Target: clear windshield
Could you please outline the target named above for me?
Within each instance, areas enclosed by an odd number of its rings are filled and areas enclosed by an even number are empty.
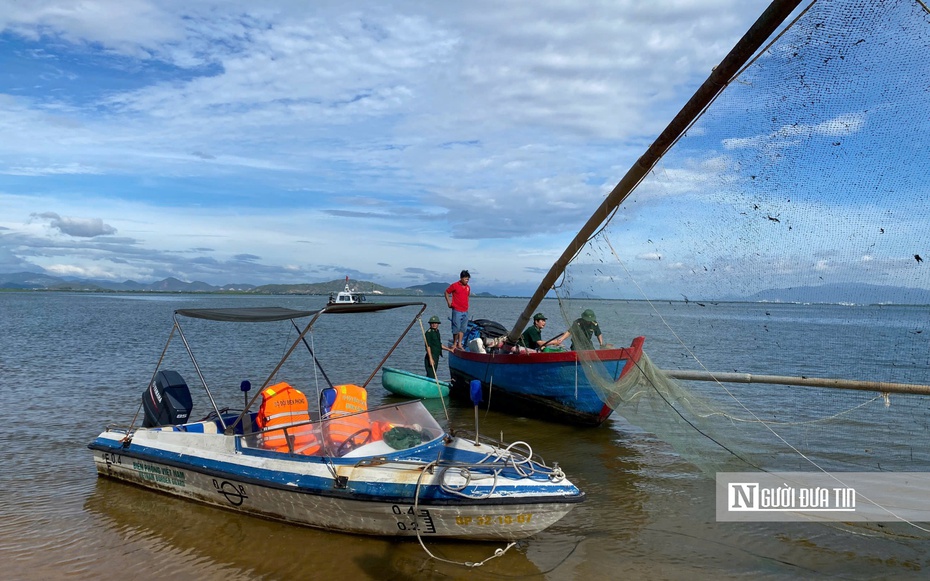
[[[320,421],[284,426],[245,437],[243,441],[246,447],[258,448],[292,454],[340,457],[358,457],[383,455],[414,447],[443,435],[443,430],[419,400],[401,404],[392,405],[354,414],[334,415]]]

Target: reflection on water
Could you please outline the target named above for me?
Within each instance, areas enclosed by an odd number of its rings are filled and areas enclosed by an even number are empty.
[[[548,463],[557,462],[589,498],[559,523],[475,571],[431,560],[415,541],[394,541],[337,534],[248,517],[96,477],[87,444],[107,423],[127,423],[135,412],[171,326],[170,312],[179,307],[255,306],[319,307],[325,297],[219,297],[160,296],[155,300],[77,294],[5,293],[0,294],[0,335],[5,343],[0,355],[0,406],[6,418],[0,429],[0,556],[4,579],[123,579],[138,572],[173,579],[300,579],[333,576],[346,579],[452,579],[479,578],[598,579],[632,575],[649,579],[845,577],[850,578],[925,578],[930,561],[930,541],[798,523],[715,523],[713,483],[655,437],[615,416],[599,429],[584,429],[479,411],[481,435],[526,441]],[[221,395],[219,405],[241,406],[240,380],[257,385],[286,346],[253,330],[243,339],[261,339],[258,349],[236,348],[237,331],[226,335],[197,334],[192,326],[189,337],[196,352],[204,350],[205,375],[210,372]],[[316,334],[312,343],[332,381],[364,381],[384,346],[383,335],[406,318],[383,312],[368,319],[342,318],[327,324],[335,339]],[[604,330],[616,344],[639,323],[640,307],[620,304],[597,306]],[[427,542],[431,552],[454,561],[481,561],[502,545],[490,543]],[[422,368],[423,346],[416,326],[387,364],[414,372]],[[475,312],[486,318],[508,322],[523,308],[524,300],[475,298]],[[474,409],[430,399],[428,409],[457,429],[474,430]],[[670,367],[680,355],[670,342],[659,336],[645,345],[654,359]],[[767,342],[780,327],[771,321],[780,313],[794,325],[807,318],[801,306],[787,306],[770,317],[762,313]],[[759,361],[751,340],[724,335],[729,363],[745,349],[748,365]],[[717,328],[761,318],[756,312],[741,315],[736,307],[721,308]],[[698,337],[708,323],[686,327],[691,311],[681,310],[674,326],[685,336]],[[311,366],[293,370],[295,383],[311,392],[318,379]],[[377,375],[369,386],[371,404],[395,400],[382,389]],[[442,297],[435,297],[425,315],[447,315]],[[554,314],[558,306],[547,303],[540,308]],[[209,411],[201,400],[194,416]],[[775,362],[783,362],[778,353],[765,352]],[[444,361],[439,375],[449,373]]]
[[[94,519],[101,538],[110,539],[97,549],[107,555],[106,570],[116,571],[133,566],[141,560],[160,563],[157,574],[170,578],[222,579],[234,578],[277,579],[330,578],[345,579],[372,578],[445,578],[461,571],[455,566],[439,566],[427,557],[416,541],[391,541],[374,538],[363,538],[287,525],[201,505],[101,478],[83,506]],[[450,559],[480,560],[492,553],[496,545],[477,543],[463,544],[427,543],[431,550]],[[508,575],[527,576],[538,574],[539,570],[526,557],[522,546],[510,552],[504,566]],[[489,573],[500,565],[487,565]]]

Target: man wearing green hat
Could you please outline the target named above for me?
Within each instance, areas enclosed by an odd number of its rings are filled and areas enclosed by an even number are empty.
[[[572,338],[571,350],[576,350],[576,343],[585,348],[593,348],[592,336],[596,336],[600,347],[603,348],[604,342],[594,311],[590,309],[583,310],[582,316],[574,321],[571,326],[570,331]]]
[[[538,350],[547,345],[560,345],[569,335],[568,331],[548,341],[544,341],[541,335],[548,319],[541,313],[536,313],[533,318],[533,325],[527,328],[523,333],[520,341],[523,346],[529,349],[534,349]]]
[[[446,350],[451,352],[451,349],[443,345],[439,328],[441,321],[438,316],[432,316],[429,320],[429,329],[426,330],[424,336],[426,348],[426,354],[424,360],[426,371],[426,376],[435,379],[440,357],[442,356],[442,350]]]

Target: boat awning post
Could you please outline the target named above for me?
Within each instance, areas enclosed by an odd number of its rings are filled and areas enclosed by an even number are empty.
[[[426,303],[418,303],[422,306],[389,350],[362,385],[363,388],[367,388],[368,385],[390,356],[420,317],[427,307]]]
[[[334,387],[334,385],[322,367],[309,343],[307,342],[306,337],[303,337],[302,340],[316,366],[324,378],[327,383],[329,387]],[[300,332],[299,326],[292,320],[291,321],[294,329]]]
[[[313,313],[313,317],[296,339],[265,380],[260,388],[248,402],[242,413],[225,432],[232,432],[240,422],[245,423],[244,418],[249,410],[262,395],[264,390],[269,385],[276,374],[313,326],[315,322],[325,310],[325,308]],[[291,322],[296,326],[291,317]]]
[[[155,383],[155,378],[158,372],[173,338],[174,333],[178,329],[177,320],[175,323],[171,331],[151,377],[148,386],[150,386]],[[138,417],[139,413],[143,409],[143,405],[140,401],[140,405],[130,425],[131,427],[135,427],[135,422]]]
[[[200,368],[184,335],[178,319],[178,313],[177,310],[173,316],[175,323],[175,327],[189,355],[196,372],[199,377],[202,384],[220,423],[223,430],[227,427],[223,418],[208,387]]]

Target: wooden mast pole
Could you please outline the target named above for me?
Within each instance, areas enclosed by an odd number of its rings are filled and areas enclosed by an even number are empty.
[[[564,271],[566,267],[597,229],[626,198],[632,190],[651,169],[705,108],[727,85],[731,79],[801,2],[801,0],[774,0],[710,75],[655,141],[628,171],[584,225],[543,279],[508,335],[509,341],[516,342],[534,311]]]

